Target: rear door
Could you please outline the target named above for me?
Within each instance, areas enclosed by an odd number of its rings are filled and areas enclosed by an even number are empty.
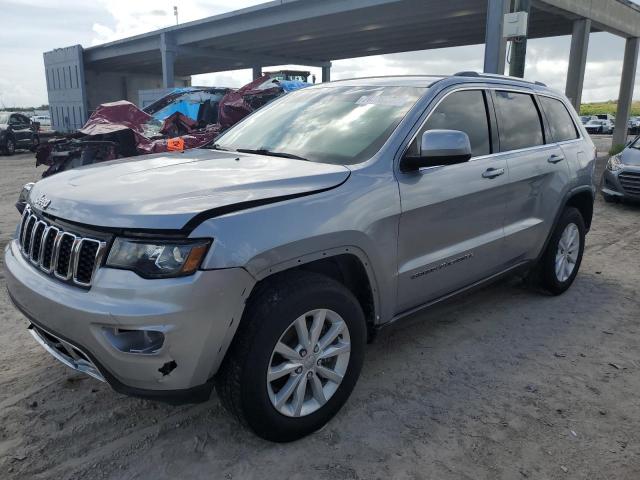
[[[398,173],[402,210],[399,227],[398,250],[398,314],[464,287],[490,275],[500,269],[500,263],[506,190],[509,186],[506,159],[494,157],[495,143],[491,133],[495,130],[495,119],[489,95],[483,89],[467,89],[451,92],[440,101],[407,149],[409,153],[416,152],[423,132],[433,129],[450,129],[464,131],[470,138],[473,156],[470,161],[454,165],[426,168],[416,172]]]
[[[509,263],[513,264],[538,257],[552,226],[569,180],[569,173],[566,156],[561,148],[551,137],[550,132],[546,130],[542,111],[536,97],[532,92],[520,91],[496,90],[494,95],[500,140],[500,150],[504,153],[509,169],[510,181],[506,203],[505,230],[505,245],[504,254]]]

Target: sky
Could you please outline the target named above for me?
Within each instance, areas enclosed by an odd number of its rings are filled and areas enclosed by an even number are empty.
[[[0,34],[0,108],[10,106],[26,107],[47,104],[47,98],[42,53],[55,48],[79,44],[87,47],[176,24],[172,6],[177,5],[181,23],[262,3],[263,0],[119,0],[0,0],[3,22]],[[380,74],[450,74],[459,71],[482,70],[484,46],[470,46],[333,61],[332,80]],[[616,99],[618,95],[625,40],[605,32],[591,35],[583,99],[584,103]],[[525,78],[540,81],[560,90],[564,90],[569,54],[570,36],[529,41]],[[192,80],[193,85],[240,86],[251,80],[251,70],[236,71],[194,76]],[[636,79],[635,98],[640,100],[640,75]],[[314,73],[320,78],[320,69],[304,67]]]

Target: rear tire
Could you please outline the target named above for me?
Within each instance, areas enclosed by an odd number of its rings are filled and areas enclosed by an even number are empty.
[[[540,262],[540,286],[553,295],[559,295],[565,292],[572,284],[576,277],[580,267],[584,250],[586,231],[584,220],[579,210],[573,207],[567,207],[561,216],[556,226]]]
[[[283,274],[258,286],[249,301],[234,340],[216,377],[216,389],[224,407],[242,423],[250,428],[259,436],[270,441],[285,442],[296,440],[322,428],[341,408],[353,390],[362,366],[367,335],[365,318],[359,303],[352,293],[341,284],[326,276],[309,272],[292,272]],[[304,325],[307,329],[307,350],[300,339],[304,338]],[[342,332],[329,342],[336,330]],[[288,373],[278,376],[278,372],[286,369]],[[326,312],[316,318],[316,312]],[[342,353],[335,353],[339,348]]]

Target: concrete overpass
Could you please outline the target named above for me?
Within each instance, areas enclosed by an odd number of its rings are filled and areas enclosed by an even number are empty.
[[[331,60],[486,43],[484,69],[488,73],[504,73],[506,40],[503,36],[503,15],[512,9],[512,0],[288,0],[278,0],[256,6],[84,49],[80,45],[44,53],[48,88],[54,126],[58,128],[75,128],[98,103],[124,98],[134,99],[138,89],[166,87],[188,84],[190,75],[248,68],[252,68],[256,77],[265,66],[291,64],[322,67],[322,81],[330,80]],[[616,138],[622,144],[633,93],[640,37],[640,7],[627,0],[532,0],[528,38],[572,35],[566,93],[577,107],[581,100],[590,32],[605,31],[626,38],[625,59],[621,83]],[[74,121],[68,116],[72,109]]]

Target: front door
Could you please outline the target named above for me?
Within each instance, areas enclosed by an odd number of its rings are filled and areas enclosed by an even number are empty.
[[[491,134],[492,114],[488,106],[490,101],[483,90],[461,90],[449,94],[436,106],[407,152],[417,149],[423,132],[432,129],[462,130],[469,136],[474,157],[470,161],[454,165],[422,169],[418,172],[398,173],[402,208],[399,228],[398,251],[398,303],[396,313],[401,313],[474,283],[500,270],[505,206],[505,194],[509,178],[506,159],[493,156],[493,143]]]

